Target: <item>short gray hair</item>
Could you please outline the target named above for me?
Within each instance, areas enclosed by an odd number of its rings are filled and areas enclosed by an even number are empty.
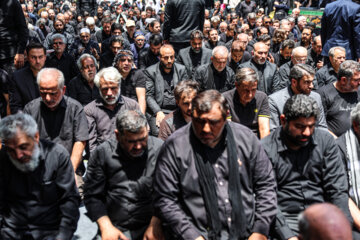
[[[58,74],[57,80],[58,84],[58,89],[62,89],[64,87],[65,83],[65,79],[63,73],[59,70],[55,68],[45,68],[41,69],[37,76],[37,83],[40,88],[40,83],[42,79],[43,74],[47,74],[52,75],[54,74],[54,72]]]
[[[65,36],[63,34],[57,33],[53,35],[52,35],[51,39],[51,43],[52,45],[55,39],[61,39],[65,45],[66,43],[67,45],[67,40]]]
[[[287,122],[298,119],[298,118],[302,117],[306,118],[315,117],[317,120],[320,114],[319,108],[317,102],[311,97],[304,94],[296,94],[287,100],[284,107],[283,112],[285,116]]]
[[[0,121],[0,138],[1,140],[6,141],[14,138],[19,130],[26,134],[29,137],[34,138],[36,134],[38,131],[38,127],[36,122],[30,115],[20,112],[14,115],[10,115],[4,118]]]
[[[251,19],[256,18],[256,13],[254,12],[250,12],[247,16],[248,19]]]
[[[360,125],[360,104],[359,102],[351,112],[350,116],[352,124],[354,122],[358,125]]]
[[[86,24],[89,25],[94,25],[95,23],[95,19],[92,17],[88,17],[86,20]]]
[[[104,68],[97,73],[94,79],[94,83],[99,89],[100,87],[100,79],[103,78],[104,78],[105,81],[113,82],[119,84],[120,87],[122,77],[121,75],[115,67],[107,67],[109,68]]]
[[[251,68],[241,68],[236,72],[235,79],[237,83],[247,82],[251,82],[253,83],[258,82],[258,74]]]
[[[342,77],[346,77],[348,80],[353,77],[354,73],[356,72],[360,72],[360,63],[357,62],[353,60],[347,60],[340,64],[340,65],[338,73],[338,79],[341,79]]]
[[[305,76],[314,76],[315,74],[315,70],[310,66],[306,64],[297,64],[293,66],[290,71],[289,80],[294,79],[298,81]]]
[[[144,127],[147,127],[147,122],[146,118],[140,111],[136,110],[124,110],[119,113],[116,118],[116,127],[120,135],[121,135],[126,131],[130,132],[131,133],[137,133],[141,131]]]
[[[334,46],[336,47],[333,47],[330,49],[328,53],[329,57],[332,56],[330,57],[334,57],[334,54],[335,50],[339,50],[346,53],[346,52],[345,48],[338,46]]]
[[[83,68],[82,63],[83,60],[87,58],[91,58],[93,61],[95,66],[97,66],[97,62],[96,58],[92,55],[85,53],[86,54],[82,54],[77,61],[77,65],[79,70],[81,70]]]
[[[222,54],[226,53],[227,57],[229,53],[229,52],[227,48],[224,46],[216,46],[212,51],[212,56],[215,56],[217,54]]]

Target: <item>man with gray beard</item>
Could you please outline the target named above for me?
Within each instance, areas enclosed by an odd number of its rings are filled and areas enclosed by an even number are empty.
[[[121,89],[120,89],[122,77],[116,68],[112,67],[108,67],[103,69],[97,73],[94,80],[94,84],[98,87],[101,98],[99,98],[91,102],[84,108],[88,122],[89,132],[89,144],[90,152],[92,152],[95,148],[106,140],[116,137],[114,133],[115,127],[116,115],[124,110],[140,110],[138,103],[134,100],[121,95]]]
[[[27,239],[63,239],[70,240],[76,228],[79,217],[79,211],[78,209],[80,201],[75,182],[73,170],[69,154],[65,148],[60,145],[46,140],[40,140],[37,125],[33,118],[27,114],[20,113],[4,118],[0,123],[0,138],[3,142],[4,146],[0,153],[0,219],[1,223],[0,232],[0,239],[14,239],[18,240]]]

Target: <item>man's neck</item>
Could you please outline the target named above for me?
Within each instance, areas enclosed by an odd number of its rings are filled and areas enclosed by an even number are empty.
[[[114,104],[110,104],[112,105],[106,104],[104,101],[104,104],[105,108],[106,108],[112,111],[115,109],[116,105],[116,103]]]
[[[130,73],[130,72],[125,73],[127,72],[120,72],[121,76],[122,74],[123,79],[126,79]]]
[[[191,116],[189,116],[185,114],[182,112],[181,113],[186,123],[189,123],[191,120]]]
[[[61,59],[61,58],[63,54],[61,51],[61,53],[57,53],[56,51],[55,55],[57,59]]]
[[[32,72],[34,77],[36,78],[39,71],[40,70],[36,70],[31,68],[30,69]]]

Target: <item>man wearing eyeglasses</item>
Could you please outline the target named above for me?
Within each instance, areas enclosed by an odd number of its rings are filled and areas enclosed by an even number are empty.
[[[52,47],[54,50],[54,52],[50,53],[47,57],[45,65],[47,67],[56,68],[60,70],[64,75],[65,79],[65,85],[67,86],[71,79],[75,77],[78,73],[79,72],[76,66],[76,65],[75,61],[73,57],[67,53],[65,51],[67,44],[67,40],[64,35],[58,33],[53,35],[51,40],[52,42]]]

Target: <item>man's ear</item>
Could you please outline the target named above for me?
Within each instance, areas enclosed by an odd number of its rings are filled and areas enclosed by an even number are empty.
[[[348,80],[344,75],[343,77],[341,77],[339,81],[340,81],[341,85],[346,85],[346,84]]]
[[[286,118],[284,114],[281,114],[280,117],[280,122],[282,126],[285,126],[286,122]]]
[[[38,144],[39,143],[40,135],[39,137],[39,132],[37,131],[34,137],[35,142]]]
[[[117,141],[121,140],[120,139],[120,135],[118,130],[116,129],[114,130]]]

